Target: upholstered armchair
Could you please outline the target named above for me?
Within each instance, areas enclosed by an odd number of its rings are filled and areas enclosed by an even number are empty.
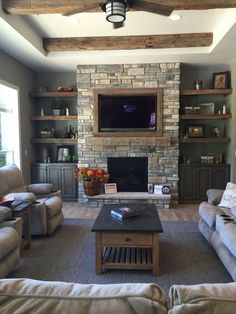
[[[22,219],[18,218],[12,219],[11,209],[4,206],[0,206],[0,278],[4,278],[6,276],[19,265],[20,261],[20,246],[22,234]]]
[[[31,219],[31,223],[32,235],[38,235],[49,234],[53,233],[56,228],[62,223],[63,219],[62,205],[61,192],[55,190],[53,185],[49,183],[35,184],[25,185],[23,177],[21,172],[19,168],[14,164],[9,164],[5,166],[0,168],[0,196],[8,196],[13,197],[16,201],[22,200],[22,201],[26,200],[32,203]]]

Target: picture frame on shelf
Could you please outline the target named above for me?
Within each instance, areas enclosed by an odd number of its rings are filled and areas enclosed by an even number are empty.
[[[198,105],[200,108],[200,114],[214,114],[215,108],[215,103],[203,103]]]
[[[106,183],[104,184],[105,194],[110,194],[117,193],[117,184],[115,183]]]
[[[204,125],[188,125],[187,128],[187,133],[189,138],[200,138],[204,137]]]
[[[70,147],[68,146],[58,146],[57,149],[57,162],[70,162],[71,160],[71,156]]]
[[[215,89],[223,89],[230,88],[230,72],[228,71],[223,72],[213,73],[212,88]]]

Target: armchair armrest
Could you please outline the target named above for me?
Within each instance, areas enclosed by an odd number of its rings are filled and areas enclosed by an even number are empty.
[[[224,191],[223,189],[208,189],[206,193],[208,198],[208,203],[216,206],[217,205],[219,204],[223,195]]]
[[[31,192],[35,194],[48,194],[54,191],[55,191],[53,184],[47,183],[34,183],[36,184],[31,184],[26,187],[28,192]]]
[[[12,216],[11,209],[8,207],[4,206],[0,206],[0,224],[4,222],[4,221]]]

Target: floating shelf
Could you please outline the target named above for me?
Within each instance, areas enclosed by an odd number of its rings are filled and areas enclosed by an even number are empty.
[[[219,138],[215,137],[212,137],[208,138],[193,138],[179,139],[179,143],[187,144],[190,143],[230,143],[231,139],[229,138],[217,137]]]
[[[183,96],[183,95],[187,96],[196,95],[228,95],[232,93],[232,89],[231,88],[229,89],[207,89],[197,90],[185,89],[180,91],[180,95]]]
[[[78,118],[78,116],[76,115],[65,116],[64,114],[64,116],[60,115],[61,116],[57,116],[51,115],[53,116],[32,116],[31,119],[33,121],[44,121],[51,120],[58,121],[62,121],[77,120]]]
[[[39,138],[36,138],[32,139],[32,142],[35,143],[42,143],[47,144],[45,143],[58,144],[75,144],[78,140],[77,138],[73,139],[61,138],[49,138],[45,139]]]
[[[181,115],[179,116],[180,120],[223,120],[232,118],[232,114],[230,113],[228,114],[187,114]]]
[[[30,97],[74,97],[78,95],[78,93],[76,92],[36,92],[34,93],[30,93]]]

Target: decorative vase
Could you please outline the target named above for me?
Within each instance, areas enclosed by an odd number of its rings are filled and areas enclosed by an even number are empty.
[[[96,195],[100,194],[101,182],[99,181],[91,182],[93,181],[84,181],[83,184],[84,190],[84,194],[90,196]]]

